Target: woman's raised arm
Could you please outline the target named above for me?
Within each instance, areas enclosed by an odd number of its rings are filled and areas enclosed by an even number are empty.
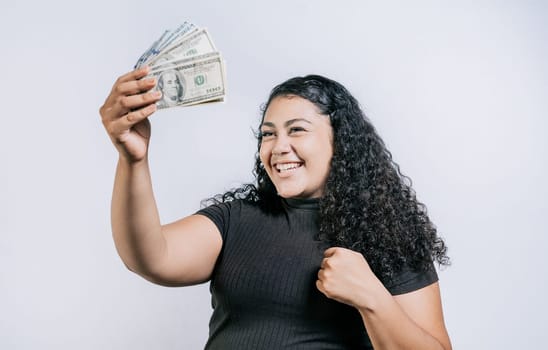
[[[156,84],[155,79],[143,79],[148,73],[148,67],[143,67],[118,78],[100,111],[103,124],[119,154],[112,199],[111,218],[113,236],[118,253],[127,267],[150,281],[164,285],[188,285],[206,281],[210,276],[222,245],[221,236],[216,226],[209,219],[198,215],[187,217],[169,225],[161,225],[153,192],[147,156],[151,129],[148,117],[156,111],[156,103],[162,95],[150,91]]]

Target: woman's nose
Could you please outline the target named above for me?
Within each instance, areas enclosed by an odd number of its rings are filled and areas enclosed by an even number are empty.
[[[280,135],[276,138],[275,143],[271,153],[276,154],[283,154],[287,153],[291,150],[291,146],[290,142],[289,137],[282,135]]]

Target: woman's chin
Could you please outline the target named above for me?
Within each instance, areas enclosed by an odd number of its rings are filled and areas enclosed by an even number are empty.
[[[278,195],[283,198],[303,198],[301,199],[315,197],[314,195],[306,192],[306,191],[298,189],[283,189],[285,190],[278,191]]]
[[[300,191],[293,189],[280,189],[282,190],[278,190],[278,195],[283,198],[291,198],[298,197],[302,196],[302,191]]]

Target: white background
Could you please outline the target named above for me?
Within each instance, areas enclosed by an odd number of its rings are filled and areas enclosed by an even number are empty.
[[[208,287],[168,288],[155,286],[126,270],[116,253],[110,231],[109,204],[117,155],[100,123],[98,110],[117,76],[129,71],[138,57],[162,31],[186,19],[208,29],[227,62],[229,93],[227,103],[167,110],[155,113],[150,158],[155,191],[163,222],[168,222],[197,211],[199,200],[251,179],[255,143],[253,132],[259,121],[259,108],[273,86],[293,76],[317,72],[343,83],[359,100],[405,173],[413,179],[416,191],[448,245],[453,265],[439,272],[446,321],[455,349],[540,349],[548,342],[548,270],[544,255],[548,230],[548,151],[548,6],[546,2],[422,1],[405,2],[335,1],[95,1],[82,3],[65,1],[3,1],[0,7],[1,82],[0,197],[0,349],[201,349],[206,341],[211,308]]]

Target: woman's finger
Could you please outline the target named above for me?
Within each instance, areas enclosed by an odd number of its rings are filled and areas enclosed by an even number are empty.
[[[146,67],[128,73],[118,78],[114,84],[101,109],[102,110],[111,109],[121,96],[131,95],[141,93],[150,90],[155,86],[156,82],[154,78],[141,79],[148,73],[149,69]]]
[[[144,66],[140,68],[129,72],[119,77],[114,85],[117,85],[121,83],[134,80],[138,80],[142,78],[148,74],[150,70],[149,66]]]
[[[116,101],[108,108],[104,108],[101,113],[105,122],[114,121],[128,113],[136,109],[140,108],[149,104],[157,102],[161,97],[161,92],[149,92],[136,95],[128,96],[119,96]]]
[[[130,112],[150,104],[158,101],[162,97],[161,92],[157,91],[155,92],[149,92],[136,95],[128,96],[123,96],[119,97],[117,101],[112,108],[110,112],[112,120],[115,120],[121,117]]]
[[[325,268],[327,265],[327,259],[329,258],[325,257],[327,258],[323,258],[320,266],[321,269],[325,269]]]
[[[111,113],[110,117],[116,119],[120,114],[117,113],[125,114],[127,111],[137,107],[126,103],[125,97],[141,94],[150,90],[155,86],[156,82],[157,81],[153,78],[136,81],[129,81],[114,86],[112,91],[105,102],[104,108],[115,112]]]
[[[334,255],[338,248],[339,247],[331,247],[327,249],[324,252],[324,257],[328,257]]]
[[[154,87],[156,83],[156,79],[152,77],[148,78],[139,80],[134,80],[123,82],[113,87],[113,96],[127,96],[137,94],[148,91]]]
[[[131,128],[136,124],[147,118],[157,110],[156,104],[151,104],[147,106],[133,111],[128,113],[116,120],[111,122],[108,128],[110,134],[114,137],[123,133]]]

